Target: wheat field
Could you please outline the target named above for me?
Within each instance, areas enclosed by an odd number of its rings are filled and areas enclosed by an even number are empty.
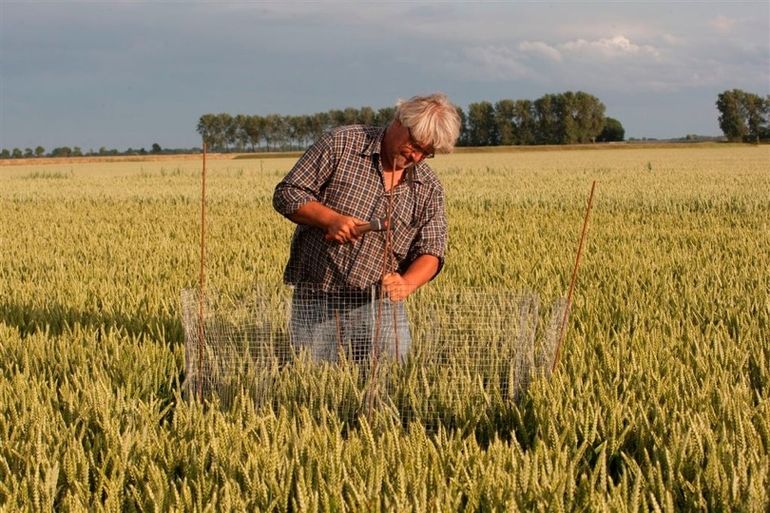
[[[8,511],[769,511],[770,495],[770,146],[695,145],[682,147],[459,153],[432,160],[445,186],[451,237],[444,271],[427,288],[531,289],[547,301],[566,294],[591,181],[597,180],[596,195],[562,359],[554,375],[535,379],[517,402],[487,404],[484,416],[475,415],[485,396],[455,397],[443,407],[465,419],[460,425],[390,424],[366,418],[340,418],[332,409],[306,401],[308,390],[321,386],[324,374],[300,364],[288,374],[276,404],[257,406],[243,396],[226,408],[215,400],[202,404],[183,400],[184,341],[179,308],[180,290],[197,285],[201,163],[195,160],[31,163],[0,167],[0,509]],[[279,289],[293,226],[270,208],[273,187],[293,164],[293,158],[221,158],[208,161],[207,280],[221,291],[237,293],[258,285]],[[449,379],[440,388],[453,390]]]

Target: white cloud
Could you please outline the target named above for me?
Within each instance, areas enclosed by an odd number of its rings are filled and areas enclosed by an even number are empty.
[[[615,58],[629,56],[650,56],[656,58],[660,56],[659,50],[652,46],[648,45],[637,45],[622,35],[617,35],[610,38],[606,38],[590,41],[582,39],[567,42],[559,46],[563,52],[594,58],[600,57],[607,58]]]
[[[518,49],[523,53],[543,57],[558,62],[562,60],[562,56],[559,50],[541,41],[523,41],[518,45]]]
[[[668,83],[681,73],[664,73],[668,60],[661,57],[662,51],[652,46],[639,44],[622,35],[591,40],[581,39],[553,43],[526,40],[517,44],[505,45],[477,45],[465,47],[449,66],[454,72],[461,72],[464,77],[488,80],[526,80],[546,84],[550,87],[554,84],[572,84],[590,82],[587,77],[603,77],[602,84],[608,88],[625,90],[631,88],[658,91],[680,87],[681,80]]]

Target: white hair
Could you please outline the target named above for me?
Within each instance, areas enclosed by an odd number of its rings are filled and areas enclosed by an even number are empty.
[[[446,94],[438,92],[427,96],[415,96],[407,100],[400,100],[396,103],[395,118],[405,127],[411,130],[412,134],[419,143],[432,147],[436,153],[448,153],[452,151],[460,132],[461,122],[457,107],[450,102]]]

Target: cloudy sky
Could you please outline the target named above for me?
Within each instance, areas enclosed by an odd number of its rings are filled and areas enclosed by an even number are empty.
[[[625,1],[585,2],[287,2],[236,1],[214,2],[158,1],[0,1],[0,148],[74,146],[89,149],[150,147],[155,141],[164,147],[191,147],[200,143],[194,128],[201,113],[304,114],[351,106],[389,107],[400,97],[440,90],[465,109],[470,102],[537,98],[546,93],[581,90],[596,95],[606,106],[606,114],[622,121],[628,137],[678,137],[689,133],[719,135],[715,99],[722,90],[737,88],[765,95],[770,93],[770,1],[741,2]]]

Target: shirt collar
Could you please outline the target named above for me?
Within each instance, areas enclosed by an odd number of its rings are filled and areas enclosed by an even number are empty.
[[[364,146],[361,151],[361,155],[368,157],[375,155],[380,156],[382,139],[383,139],[386,127],[382,127],[373,134],[373,136],[365,141]],[[423,161],[409,168],[410,178],[414,183],[423,183],[427,172],[427,164]]]
[[[381,143],[384,136],[385,131],[386,127],[382,127],[373,132],[372,132],[370,137],[365,138],[363,147],[361,151],[361,154],[369,157],[373,155],[379,155],[381,148]]]

